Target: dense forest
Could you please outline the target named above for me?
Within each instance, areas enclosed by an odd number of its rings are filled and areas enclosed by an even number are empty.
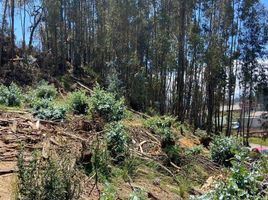
[[[214,136],[223,134],[227,136],[214,142],[214,146],[228,144],[233,148],[236,144],[231,136],[233,132],[232,123],[238,119],[243,125],[238,131],[245,145],[249,145],[251,120],[242,121],[250,117],[257,104],[261,102],[264,110],[268,111],[268,66],[267,62],[268,28],[268,10],[260,0],[15,0],[0,0],[0,83],[6,86],[0,86],[0,104],[16,101],[17,96],[10,100],[10,94],[27,93],[23,100],[25,105],[33,109],[33,116],[43,120],[57,120],[65,118],[65,110],[57,107],[56,96],[61,96],[65,101],[70,91],[74,93],[70,98],[74,106],[70,108],[73,114],[88,114],[87,109],[92,108],[94,128],[98,132],[98,124],[102,124],[99,132],[104,130],[104,124],[123,119],[123,103],[129,108],[132,114],[145,119],[145,128],[156,134],[165,135],[158,138],[150,134],[146,136],[159,143],[163,152],[167,154],[173,167],[182,164],[173,157],[179,153],[171,132],[175,130],[184,137],[185,132],[184,128],[200,137],[206,134],[206,139],[212,140]],[[111,145],[121,143],[122,153],[127,140],[118,135],[110,141]],[[109,127],[111,135],[124,132],[121,124]],[[122,161],[117,157],[118,149],[109,152],[118,164]],[[106,164],[103,159],[96,161],[95,155],[95,170]],[[145,138],[138,146],[143,156],[142,145],[149,142]],[[235,112],[234,106],[238,101],[241,109],[240,113]],[[155,119],[155,115],[160,116],[167,115],[173,118]],[[213,169],[218,168],[211,161],[205,160]],[[83,149],[87,140],[80,137]],[[99,140],[97,140],[97,149],[95,153],[98,157]],[[215,158],[219,165],[223,164],[220,158]],[[28,94],[28,87],[32,87],[33,92]],[[87,93],[92,93],[88,104]],[[21,92],[15,84],[24,87]],[[161,164],[169,174],[174,174]],[[51,171],[54,165],[47,166]],[[260,192],[260,199],[265,196]],[[77,91],[78,86],[84,90]],[[193,152],[202,150],[194,148]],[[39,91],[41,96],[35,96]],[[54,141],[54,145],[61,146]],[[98,177],[96,170],[94,177]]]

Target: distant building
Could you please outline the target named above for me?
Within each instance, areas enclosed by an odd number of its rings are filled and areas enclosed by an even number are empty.
[[[241,127],[247,127],[248,121],[250,124],[250,128],[255,129],[262,129],[264,125],[264,124],[268,122],[268,113],[265,111],[255,111],[257,112],[252,112],[250,116],[249,117],[247,116],[244,118],[242,118],[241,125]]]

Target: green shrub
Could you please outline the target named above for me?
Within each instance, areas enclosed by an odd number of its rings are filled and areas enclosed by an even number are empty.
[[[0,104],[7,106],[19,106],[21,105],[22,97],[22,93],[21,89],[15,84],[13,83],[8,87],[7,87],[3,85],[0,86]]]
[[[48,120],[57,121],[65,119],[66,115],[66,109],[63,107],[57,106],[53,103],[51,99],[38,99],[33,102],[32,103],[32,110],[33,116],[39,119]]]
[[[231,166],[231,159],[234,158],[235,154],[241,151],[242,147],[241,143],[235,138],[233,137],[229,137],[219,136],[214,138],[210,146],[210,151],[212,160],[217,163],[221,165],[227,166]]]
[[[71,166],[71,160],[65,157],[60,160],[55,158],[50,157],[47,161],[40,159],[37,153],[34,154],[32,160],[29,165],[24,161],[23,153],[19,153],[18,165],[19,189],[20,199],[27,200],[37,199],[38,200],[75,200],[80,198],[81,191],[80,182],[76,172]]]
[[[111,168],[110,159],[107,150],[104,148],[100,149],[96,147],[95,148],[93,153],[92,162],[92,167],[93,167],[91,172],[97,172],[99,177],[99,180],[104,181],[106,181],[111,175]]]
[[[57,91],[54,85],[50,84],[47,84],[49,83],[45,81],[41,81],[37,86],[37,87],[33,92],[34,97],[37,98],[43,98],[52,99],[56,97],[57,93]]]
[[[85,92],[86,91],[79,90],[81,91],[78,91],[71,93],[70,98],[69,106],[72,111],[76,114],[87,114],[89,107],[89,100]]]
[[[166,128],[162,130],[161,139],[161,146],[162,148],[166,148],[166,147],[175,145],[175,138],[173,134],[169,128]]]
[[[252,200],[258,200],[267,199],[267,195],[268,189],[265,185],[266,180],[266,176],[263,172],[263,169],[268,163],[267,159],[265,159],[266,165],[261,161],[257,161],[252,163],[249,168],[244,162],[240,160],[233,163],[233,167],[231,169],[231,173],[227,180],[219,182],[215,187],[215,189],[205,194],[198,198],[195,197],[194,199],[204,200],[217,199],[226,199],[245,200],[243,199]]]
[[[149,129],[155,133],[161,135],[161,147],[163,151],[167,154],[168,160],[170,162],[174,162],[172,163],[178,164],[180,159],[180,151],[181,153],[180,147],[176,144],[175,137],[171,130],[172,125],[175,123],[176,119],[170,116],[156,116],[150,118],[145,121],[144,125]]]
[[[170,129],[173,124],[175,123],[176,119],[170,116],[155,116],[146,120],[144,124],[146,128],[150,129],[152,131],[157,134],[164,134],[162,133],[166,130],[164,129]]]
[[[126,174],[130,177],[134,177],[136,175],[139,164],[140,166],[140,161],[133,155],[129,156],[127,157],[129,158],[125,159],[124,163],[123,168],[126,172]]]
[[[130,195],[129,200],[147,200],[148,198],[146,194],[143,190],[139,189],[135,189]]]
[[[110,183],[106,182],[103,190],[101,194],[100,200],[115,200],[117,196],[115,189]]]
[[[202,153],[204,147],[201,145],[200,145],[187,149],[185,153],[187,154],[185,155],[197,155],[201,153]]]
[[[115,162],[119,162],[124,161],[125,158],[127,153],[127,149],[128,139],[127,134],[125,128],[123,124],[119,122],[115,122],[108,125],[106,134],[107,144],[107,148],[111,156],[114,160]]]
[[[181,150],[180,148],[176,143],[175,145],[171,145],[166,147],[166,148],[163,149],[166,154],[167,154],[169,161],[175,163],[175,164],[179,164],[180,160],[180,154]]]
[[[126,109],[124,103],[124,99],[122,98],[118,100],[116,98],[114,94],[107,92],[103,90],[98,86],[94,88],[91,98],[90,98],[92,106],[91,111],[96,113],[105,119],[109,122],[114,121],[119,121],[125,117],[125,111]]]

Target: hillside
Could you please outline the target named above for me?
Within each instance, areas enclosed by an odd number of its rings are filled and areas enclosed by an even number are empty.
[[[98,136],[102,144],[104,135],[103,131],[96,131],[96,127],[101,126],[98,121],[90,120],[82,116],[72,116],[63,122],[54,122],[34,119],[30,112],[24,111],[5,109],[2,108],[0,117],[1,133],[0,141],[1,145],[0,151],[1,153],[0,171],[1,199],[6,200],[13,199],[17,189],[18,180],[17,175],[17,160],[22,143],[23,149],[24,159],[29,162],[32,158],[32,151],[40,151],[40,158],[45,161],[59,153],[69,157],[73,166],[79,174],[82,185],[82,199],[98,199],[101,192],[103,192],[104,182],[98,183],[99,193],[97,187],[89,194],[95,183],[93,173],[87,176],[85,170],[79,166],[84,164],[80,162],[83,151],[83,142],[87,142],[88,147],[90,154],[94,151],[92,146]],[[165,161],[165,154],[161,151],[160,137],[152,133],[144,127],[142,118],[138,115],[132,114],[131,118],[123,120],[131,139],[130,148],[130,154],[127,159],[134,164],[131,174],[125,174],[127,169],[122,168],[116,165],[111,165],[112,175],[109,180],[113,186],[119,199],[127,199],[133,191],[133,189],[141,189],[146,193],[150,199],[175,199],[180,197],[185,198],[189,197],[189,194],[199,194],[198,188],[202,186],[210,176],[219,175],[220,169],[217,165],[209,161],[207,156],[197,155],[181,158],[179,166],[166,165]],[[189,132],[185,133],[187,136],[180,135],[179,130],[174,129],[177,139],[177,143],[186,149],[194,147],[199,144],[199,140]]]
[[[105,200],[122,199],[181,199],[198,198],[214,190],[221,190],[215,183],[220,182],[227,184],[232,175],[232,166],[236,167],[236,162],[243,162],[238,166],[242,167],[244,162],[247,170],[251,170],[250,166],[258,163],[262,166],[259,170],[266,170],[267,160],[257,153],[252,154],[235,138],[220,137],[210,138],[205,131],[192,129],[189,125],[178,122],[176,118],[171,116],[152,116],[129,109],[125,105],[123,99],[102,89],[98,85],[91,89],[82,84],[79,86],[88,90],[77,90],[66,95],[59,94],[54,86],[43,81],[36,86],[26,90],[22,90],[14,84],[8,87],[1,86],[0,94],[2,105],[0,111],[0,171],[1,199],[54,199],[101,199]],[[260,183],[264,187],[267,179],[266,175]],[[260,197],[264,197],[262,190],[257,193]],[[242,187],[241,190],[251,192]],[[264,163],[259,163],[262,159]]]

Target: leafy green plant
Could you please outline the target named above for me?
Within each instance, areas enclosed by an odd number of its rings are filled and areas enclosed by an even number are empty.
[[[40,98],[52,99],[56,97],[57,93],[57,91],[54,85],[53,84],[49,84],[49,83],[45,81],[40,81],[42,82],[39,82],[36,88],[33,92],[33,94],[34,98],[38,98],[42,99]]]
[[[201,200],[220,199],[230,199],[245,200],[243,199],[251,200],[255,200],[255,199],[259,200],[266,199],[268,190],[265,184],[266,180],[266,176],[263,170],[268,162],[266,158],[265,164],[261,161],[257,161],[252,163],[250,167],[244,162],[246,160],[237,160],[233,162],[233,166],[231,169],[231,173],[229,178],[225,181],[221,181],[215,185],[215,189],[205,194],[198,198],[193,198]]]
[[[167,154],[169,161],[175,163],[175,164],[179,164],[180,160],[180,154],[181,150],[179,146],[180,145],[170,145],[163,149],[163,151]]]
[[[7,106],[20,106],[22,101],[22,93],[21,89],[15,84],[13,83],[8,87],[7,87],[3,85],[0,86],[0,104]]]
[[[136,175],[138,167],[140,164],[139,160],[133,155],[130,156],[126,159],[125,160],[123,165],[123,169],[126,171],[128,176],[133,177]]]
[[[33,158],[28,166],[25,161],[22,151],[19,155],[18,164],[19,173],[18,171],[19,183],[19,191],[21,199],[26,200],[30,200],[34,199],[39,200],[75,200],[80,198],[81,191],[80,182],[75,171],[71,166],[71,160],[64,156],[61,160],[54,158],[50,157],[47,161],[40,159],[39,153],[34,153]]]
[[[69,106],[72,111],[76,114],[86,114],[88,112],[89,106],[89,99],[86,94],[85,91],[81,90],[71,93],[70,98]]]
[[[145,121],[145,126],[155,133],[161,135],[161,146],[163,151],[167,154],[169,162],[174,162],[172,163],[178,164],[180,159],[180,152],[181,152],[180,148],[177,144],[176,146],[175,137],[171,130],[172,125],[175,123],[176,119],[170,116],[165,116],[159,117],[161,116],[156,116],[150,118]]]
[[[201,153],[202,153],[202,152],[204,148],[202,145],[200,145],[187,149],[185,153],[187,154],[185,155],[197,155]]]
[[[219,164],[227,166],[231,166],[231,160],[242,148],[242,146],[240,142],[237,138],[231,137],[218,136],[214,138],[210,146],[210,149],[211,157],[213,161],[218,163]]]
[[[161,146],[162,148],[166,148],[166,147],[175,145],[175,138],[173,134],[169,128],[166,128],[162,130],[161,135]]]
[[[97,147],[94,148],[94,149],[92,161],[92,172],[94,172],[98,175],[98,179],[102,180],[100,181],[105,181],[110,177],[111,173],[110,159],[107,151],[104,147],[104,149],[100,149]]]
[[[33,102],[32,103],[32,112],[34,116],[35,117],[39,119],[57,121],[65,119],[66,115],[66,110],[64,107],[58,106],[53,103],[51,99],[37,99]]]
[[[100,200],[115,200],[117,195],[116,196],[116,192],[114,188],[110,183],[106,182],[103,190],[101,194]]]
[[[141,189],[135,189],[130,195],[129,200],[146,200],[148,199],[146,193]]]
[[[118,100],[116,99],[115,95],[109,92],[107,92],[100,88],[100,86],[96,86],[93,91],[92,95],[90,99],[92,105],[91,110],[94,113],[96,113],[105,119],[109,122],[114,121],[119,121],[125,117],[125,111],[126,109],[124,103],[124,99],[122,98]]]
[[[128,139],[127,134],[125,128],[123,124],[119,122],[115,122],[108,125],[106,133],[107,144],[107,148],[111,156],[114,160],[115,162],[119,162],[124,161],[125,158],[127,153],[127,149]]]
[[[170,116],[155,116],[148,119],[144,122],[145,127],[149,129],[155,133],[158,134],[162,134],[164,131],[165,133],[165,129],[170,129],[173,124],[175,123],[176,119]]]
[[[106,81],[108,86],[107,87],[107,91],[112,93],[116,95],[117,96],[121,96],[123,95],[123,91],[122,82],[119,78],[119,75],[116,69],[114,68],[116,67],[111,67],[108,73],[107,77],[107,81]]]

